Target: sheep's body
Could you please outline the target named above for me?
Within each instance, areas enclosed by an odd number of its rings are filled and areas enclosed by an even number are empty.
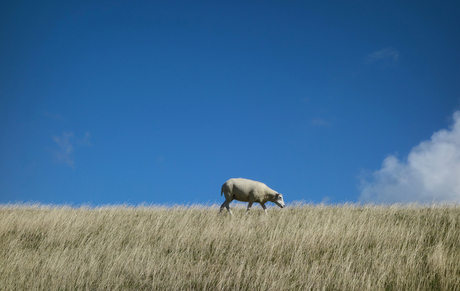
[[[221,191],[221,196],[223,192],[226,200],[220,207],[221,212],[225,206],[231,215],[232,213],[229,207],[229,205],[232,200],[236,200],[249,203],[247,210],[249,210],[254,202],[260,203],[266,214],[267,213],[265,203],[268,201],[272,202],[276,204],[282,208],[285,206],[283,198],[281,194],[273,190],[263,183],[247,179],[239,178],[232,178],[225,182],[222,186]]]

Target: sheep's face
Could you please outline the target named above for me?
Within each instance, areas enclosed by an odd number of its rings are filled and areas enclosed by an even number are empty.
[[[279,207],[284,208],[285,206],[285,205],[282,194],[278,193],[275,196],[275,200],[273,202],[279,206]]]

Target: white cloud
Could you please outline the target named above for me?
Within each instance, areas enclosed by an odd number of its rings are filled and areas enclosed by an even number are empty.
[[[392,154],[384,160],[382,164],[382,168],[372,173],[370,179],[361,179],[361,193],[360,200],[367,202],[383,202],[388,203],[417,201],[422,203],[439,202],[460,202],[460,111],[453,113],[453,125],[448,129],[443,129],[433,134],[430,140],[424,141],[412,149],[405,161],[401,161]]]
[[[62,164],[66,164],[73,169],[75,164],[74,162],[74,158],[73,154],[75,149],[74,140],[76,139],[78,145],[88,146],[92,146],[89,140],[90,134],[88,131],[82,139],[75,138],[73,132],[64,132],[59,136],[52,136],[53,141],[57,144],[58,149],[52,149],[50,150],[53,157],[57,162]]]
[[[322,204],[326,204],[331,201],[331,198],[327,196],[323,197],[323,198],[321,202]]]
[[[58,150],[53,150],[52,152],[55,159],[60,163],[64,163],[70,166],[70,167],[74,167],[74,162],[72,154],[74,150],[74,146],[72,144],[70,140],[74,135],[72,132],[65,132],[60,136],[54,136],[52,137],[54,142],[56,142],[58,146]]]
[[[377,62],[381,62],[383,61],[391,63],[397,62],[400,56],[399,52],[391,48],[385,48],[380,50],[379,50],[372,53],[367,56],[365,60],[365,64],[369,65]]]
[[[79,143],[79,144],[88,146],[92,146],[92,144],[89,140],[89,139],[91,136],[90,132],[86,132],[84,137],[82,139],[78,139]]]

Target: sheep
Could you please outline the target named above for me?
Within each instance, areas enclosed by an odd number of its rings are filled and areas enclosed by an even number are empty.
[[[254,202],[258,202],[264,210],[265,214],[268,215],[265,204],[268,201],[272,202],[284,209],[285,205],[282,194],[279,193],[273,190],[263,183],[260,182],[242,178],[232,178],[227,181],[222,185],[221,190],[221,197],[224,192],[226,201],[221,205],[220,210],[220,214],[225,206],[229,212],[232,216],[233,214],[229,206],[230,202],[235,199],[236,200],[249,203],[247,209],[247,213],[248,213]]]

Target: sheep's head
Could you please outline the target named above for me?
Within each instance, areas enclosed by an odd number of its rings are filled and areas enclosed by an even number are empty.
[[[285,207],[285,205],[282,194],[278,193],[275,196],[274,201],[272,201],[280,207],[283,208]]]

